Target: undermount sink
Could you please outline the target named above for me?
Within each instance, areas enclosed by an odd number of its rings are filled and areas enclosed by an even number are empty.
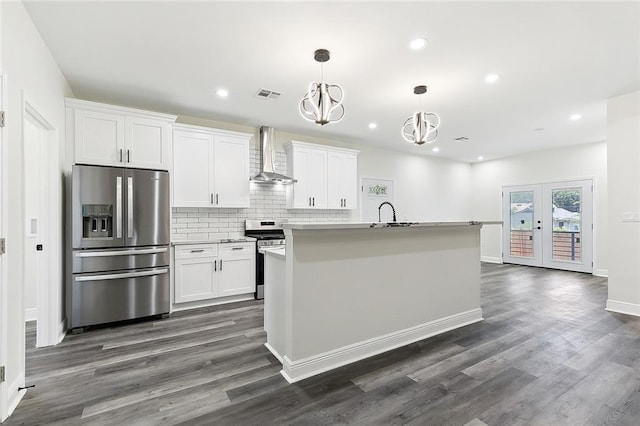
[[[392,227],[403,227],[410,226],[414,223],[408,222],[387,222],[386,225]]]

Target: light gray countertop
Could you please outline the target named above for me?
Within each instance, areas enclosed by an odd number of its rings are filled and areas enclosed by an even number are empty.
[[[252,237],[246,237],[233,237],[214,239],[189,240],[179,240],[171,241],[171,245],[176,246],[176,245],[199,244],[206,244],[229,243],[256,242],[256,239]]]
[[[394,228],[419,227],[475,226],[480,225],[502,225],[503,221],[443,221],[439,222],[352,222],[346,222],[304,223],[286,223],[283,225],[285,229],[300,230],[337,230],[341,229]]]

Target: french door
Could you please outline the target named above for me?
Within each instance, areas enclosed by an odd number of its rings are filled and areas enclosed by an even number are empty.
[[[576,180],[541,184],[503,187],[503,262],[582,272],[592,273],[593,231],[593,187],[592,180]]]

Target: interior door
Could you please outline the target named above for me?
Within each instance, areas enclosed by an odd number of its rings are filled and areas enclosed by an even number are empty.
[[[593,197],[591,180],[577,180],[533,185],[503,187],[503,219],[508,226],[503,226],[503,262],[510,263],[592,273],[593,231]]]

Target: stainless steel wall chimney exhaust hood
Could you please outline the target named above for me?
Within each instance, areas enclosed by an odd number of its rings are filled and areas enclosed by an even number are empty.
[[[274,128],[270,127],[262,126],[259,133],[261,150],[261,169],[259,173],[250,180],[253,182],[263,184],[274,184],[278,183],[285,184],[292,184],[296,182],[296,180],[287,176],[275,172],[275,158],[274,135]]]

